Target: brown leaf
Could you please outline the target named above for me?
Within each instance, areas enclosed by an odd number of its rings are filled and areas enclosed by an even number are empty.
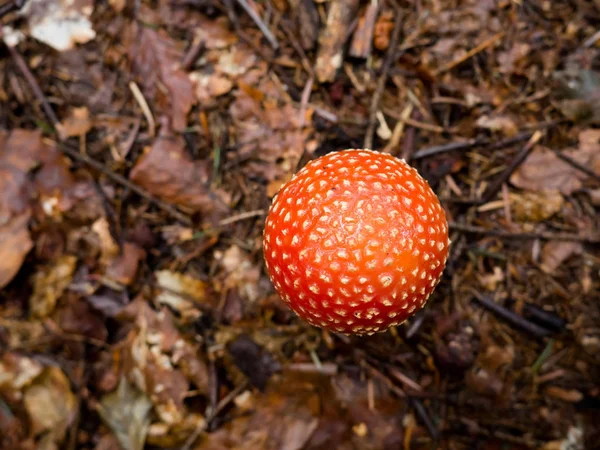
[[[63,255],[56,260],[43,267],[33,275],[33,292],[29,301],[31,313],[35,316],[41,318],[46,317],[54,311],[57,302],[71,281],[77,262],[77,258],[72,255]]]
[[[56,126],[62,140],[73,136],[84,136],[92,129],[92,123],[90,119],[89,110],[85,107],[71,109],[69,117]]]
[[[180,314],[185,321],[195,320],[202,314],[196,303],[206,302],[206,284],[202,281],[187,275],[166,270],[162,270],[155,273],[159,290],[157,300],[160,304],[167,305]]]
[[[540,222],[548,219],[560,211],[564,203],[564,197],[557,191],[548,190],[539,192],[525,192],[519,195],[510,195],[511,200],[510,204],[512,213],[517,221],[526,222]]]
[[[187,116],[192,106],[196,103],[193,84],[186,73],[181,67],[182,53],[175,41],[162,30],[157,31],[149,27],[141,26],[134,22],[128,31],[128,36],[129,57],[132,62],[134,72],[138,75],[144,89],[145,94],[149,100],[156,98],[157,106],[161,109],[168,110],[172,128],[180,132],[186,129],[187,123]],[[168,91],[168,95],[162,94],[158,86],[161,82]]]
[[[516,124],[513,119],[507,116],[489,116],[485,115],[480,117],[476,122],[476,126],[483,128],[493,131],[501,132],[507,136],[513,136],[517,134],[518,128]]]
[[[0,361],[0,389],[5,389],[19,391],[31,384],[32,381],[40,375],[43,369],[40,363],[30,358],[11,352],[5,352]]]
[[[134,386],[130,385],[125,378],[122,378],[116,391],[104,396],[98,406],[98,412],[103,420],[115,435],[124,450],[143,450],[150,421],[149,415],[152,405],[152,403],[146,394],[137,390]]]
[[[10,219],[0,227],[0,288],[5,287],[15,276],[21,267],[26,256],[33,246],[28,227],[30,216],[29,211]]]
[[[542,146],[537,146],[510,178],[511,183],[520,188],[535,191],[548,191],[557,190],[566,196],[581,189],[583,185],[582,181],[588,176],[562,160],[550,150]],[[599,173],[600,167],[600,130],[590,129],[581,132],[579,136],[579,148],[564,151],[564,154],[580,164]]]
[[[219,217],[228,211],[222,200],[207,187],[208,175],[208,162],[192,161],[185,149],[182,140],[164,129],[152,146],[136,163],[130,174],[132,180],[153,194],[168,202],[176,204],[193,212],[198,212]]]
[[[122,252],[110,262],[106,270],[106,275],[110,278],[124,285],[129,285],[133,282],[138,269],[139,262],[146,257],[146,252],[135,244],[126,241],[123,245]]]
[[[541,260],[541,267],[544,272],[552,274],[566,260],[573,255],[580,254],[583,250],[582,244],[578,242],[554,241],[550,241],[543,246]]]
[[[50,431],[57,440],[62,440],[67,428],[73,419],[76,411],[77,400],[70,387],[69,381],[61,369],[53,365],[45,369],[38,379],[24,391],[24,404],[30,419],[34,434]]]

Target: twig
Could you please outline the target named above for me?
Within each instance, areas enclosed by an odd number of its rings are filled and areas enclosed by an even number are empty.
[[[436,441],[440,438],[440,431],[433,423],[430,416],[427,411],[420,399],[414,398],[414,397],[410,399],[414,407],[417,414],[418,415],[428,431],[432,439]]]
[[[132,81],[129,83],[129,87],[134,97],[141,109],[148,123],[149,131],[151,136],[154,137],[156,133],[156,123],[154,119],[153,115],[147,102],[138,86],[135,82]]]
[[[506,321],[519,328],[539,338],[543,338],[551,335],[550,331],[537,325],[508,309],[498,304],[491,299],[478,293],[474,290],[472,290],[474,297],[487,309]]]
[[[584,48],[588,48],[591,47],[597,43],[600,39],[600,30],[599,30],[595,33],[589,38],[584,41],[583,46]]]
[[[61,151],[72,158],[84,163],[102,173],[109,178],[134,192],[140,196],[168,213],[174,218],[186,225],[191,227],[192,223],[190,218],[177,210],[176,208],[151,195],[144,189],[133,183],[123,176],[112,171],[107,168],[101,163],[79,152],[78,150],[71,148],[67,142],[61,142],[57,145]],[[33,93],[41,104],[46,115],[51,122],[54,128],[60,121],[53,110],[32,73],[22,57],[14,48],[8,47],[12,57],[23,74]]]
[[[398,43],[403,21],[400,15],[400,10],[398,6],[395,6],[395,22],[383,65],[381,74],[379,78],[375,92],[373,96],[370,109],[368,126],[366,131],[364,143],[364,148],[370,149],[373,145],[373,137],[375,130],[377,112],[379,108],[379,104],[386,84],[391,66],[395,57]]]
[[[204,422],[199,426],[193,432],[179,450],[190,450],[195,441],[197,440],[201,433],[207,430],[209,423],[213,421],[220,412],[244,390],[248,387],[248,381],[245,381],[233,390],[219,402],[215,408],[209,412]]]
[[[238,221],[248,219],[246,218],[258,217],[266,214],[266,210],[260,209],[258,210],[253,210],[244,212],[224,219],[219,222],[219,226],[224,226]]]
[[[467,233],[481,234],[503,238],[509,238],[523,240],[533,240],[537,239],[581,242],[596,243],[600,243],[600,234],[577,234],[563,233],[541,232],[513,232],[487,228],[453,222],[449,222],[449,228],[452,230]]]
[[[519,152],[511,163],[494,182],[490,184],[488,188],[483,195],[481,201],[483,203],[489,202],[498,192],[502,186],[510,177],[514,172],[525,160],[529,155],[535,146],[543,136],[543,131],[537,130],[531,137],[527,143]]]
[[[183,58],[182,63],[182,68],[187,71],[191,70],[194,64],[200,55],[206,48],[206,42],[202,39],[198,39],[193,42],[190,48]]]
[[[8,49],[13,59],[22,73],[33,92],[35,96],[41,104],[42,108],[54,127],[60,122],[45,96],[27,64],[23,58],[14,47],[6,46]]]
[[[555,149],[551,149],[556,155],[557,157],[573,167],[574,168],[584,173],[595,180],[600,182],[600,175],[595,172],[589,168],[583,165],[570,157],[559,151]]]
[[[474,56],[493,44],[504,36],[504,31],[502,31],[489,38],[466,53],[460,57],[452,61],[441,68],[435,74],[438,75],[448,71],[461,64]]]
[[[237,1],[252,19],[260,30],[264,35],[274,49],[276,50],[279,48],[279,44],[277,40],[263,21],[251,5],[245,0],[237,0]]]
[[[465,142],[456,142],[435,146],[429,147],[416,152],[412,155],[411,159],[414,160],[421,159],[426,157],[433,156],[438,154],[461,150],[469,150],[475,147],[485,144],[488,140],[476,139],[472,139]]]
[[[151,195],[144,189],[140,187],[123,176],[108,169],[103,164],[88,156],[80,153],[80,152],[70,147],[65,143],[58,143],[59,149],[70,157],[83,163],[97,170],[112,180],[120,184],[163,210],[182,223],[188,226],[192,226],[192,222],[190,218],[184,214],[180,212],[174,207]]]

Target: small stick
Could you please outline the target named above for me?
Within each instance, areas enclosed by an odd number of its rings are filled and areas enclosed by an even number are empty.
[[[539,338],[543,338],[550,335],[550,331],[537,325],[518,315],[512,311],[498,304],[488,297],[484,296],[473,290],[472,291],[474,297],[487,309],[506,321],[519,328]]]
[[[65,143],[59,143],[59,149],[70,157],[83,163],[97,170],[109,178],[125,187],[150,202],[162,209],[176,219],[187,226],[191,226],[192,222],[190,218],[179,211],[174,207],[153,196],[143,189],[123,176],[108,169],[101,163],[86,155],[82,154],[70,147]]]
[[[600,30],[599,30],[595,33],[589,38],[584,41],[583,46],[584,48],[588,48],[594,46],[600,39]]]
[[[211,410],[203,423],[198,426],[181,447],[180,450],[190,450],[195,441],[197,440],[201,433],[207,430],[209,425],[224,408],[232,401],[244,390],[248,387],[248,381],[245,381],[234,389],[221,400],[214,409]]]
[[[600,234],[581,234],[542,232],[514,232],[492,229],[453,222],[449,222],[449,229],[465,233],[470,233],[494,236],[502,238],[508,238],[524,240],[533,240],[538,239],[567,241],[596,243],[600,243]]]
[[[429,433],[432,439],[436,441],[439,439],[440,435],[439,429],[434,425],[426,409],[420,399],[414,398],[409,399],[412,403],[418,416],[419,416]]]
[[[431,147],[423,149],[414,153],[411,158],[413,160],[421,159],[426,157],[433,156],[438,154],[461,150],[469,150],[477,146],[484,145],[487,141],[479,139],[472,139],[465,142],[455,142]]]
[[[174,218],[186,225],[191,227],[192,223],[190,218],[180,212],[175,208],[150,194],[147,191],[133,183],[123,176],[108,169],[101,163],[87,156],[72,148],[65,142],[61,142],[58,146],[61,151],[72,158],[84,163],[102,173],[109,178],[129,189],[168,213]],[[22,57],[14,48],[8,47],[11,54],[37,99],[42,105],[44,111],[55,129],[60,122],[46,98],[32,73]]]
[[[448,71],[461,64],[474,56],[493,44],[504,36],[505,32],[502,31],[489,38],[466,53],[460,57],[452,61],[441,68],[437,71],[436,75],[438,75]]]
[[[41,104],[43,111],[51,122],[54,128],[60,122],[45,96],[36,80],[22,56],[18,52],[16,49],[10,46],[6,46],[19,69],[22,73],[33,92],[35,96]]]
[[[264,35],[274,49],[276,50],[279,48],[279,44],[277,40],[263,21],[251,5],[245,0],[237,0],[238,2],[246,12],[252,19],[260,30]]]
[[[395,8],[395,22],[383,65],[382,70],[372,101],[370,110],[368,126],[366,131],[364,143],[364,148],[370,149],[373,145],[373,136],[375,131],[376,117],[380,102],[385,86],[391,66],[395,57],[403,21],[400,15],[400,11],[398,5]]]
[[[494,182],[490,184],[490,185],[482,197],[481,202],[486,203],[490,201],[498,192],[502,186],[510,177],[514,172],[525,160],[542,137],[543,135],[542,131],[536,130],[527,143],[519,152],[516,157],[511,163]]]
[[[266,214],[266,210],[260,209],[258,210],[253,210],[244,212],[224,219],[219,222],[219,226],[223,226],[243,220],[254,217],[258,217]]]
[[[182,68],[186,71],[191,70],[194,64],[200,55],[205,49],[205,41],[197,38],[193,41],[192,45],[184,57],[182,61]]]
[[[600,182],[600,175],[595,172],[589,168],[585,166],[568,156],[558,150],[552,149],[556,156],[574,168],[584,173],[595,180]]]
[[[129,84],[129,87],[134,97],[141,109],[148,123],[149,131],[151,136],[154,137],[156,133],[156,123],[154,119],[153,115],[147,102],[138,86],[135,82],[131,81]]]

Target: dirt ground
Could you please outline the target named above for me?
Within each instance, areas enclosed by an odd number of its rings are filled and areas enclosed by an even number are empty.
[[[102,0],[0,0],[0,448],[15,450],[265,449],[270,450],[487,449],[600,450],[600,1],[476,0]],[[332,334],[302,323],[278,298],[265,272],[261,240],[266,212],[275,193],[305,163],[321,155],[346,148],[372,148],[404,158],[428,180],[445,207],[453,244],[444,277],[424,309],[402,326],[367,338]]]

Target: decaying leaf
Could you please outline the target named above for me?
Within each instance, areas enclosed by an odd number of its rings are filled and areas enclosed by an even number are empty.
[[[541,263],[541,267],[543,271],[550,274],[554,273],[563,262],[573,255],[580,254],[583,250],[583,245],[579,242],[557,241],[550,241],[545,244],[542,250]]]
[[[148,396],[134,387],[123,377],[120,382],[116,391],[105,395],[102,399],[98,408],[98,412],[107,425],[115,435],[124,450],[143,450],[148,429],[150,422],[150,418],[149,414],[152,407],[152,403]]]
[[[91,130],[92,126],[89,111],[87,107],[82,107],[78,108],[74,108],[70,111],[70,115],[61,123],[57,125],[57,129],[62,139],[74,136],[84,136]]]
[[[177,131],[183,131],[187,125],[187,115],[195,102],[193,83],[181,67],[182,53],[176,42],[162,30],[158,31],[134,22],[128,32],[128,48],[134,71],[140,78],[145,94],[150,99],[155,99],[154,104],[160,106],[163,111],[168,112],[171,127]],[[160,83],[167,89],[167,95],[159,88]]]
[[[527,191],[517,195],[511,195],[510,200],[511,212],[517,221],[526,222],[541,222],[551,217],[560,211],[564,203],[564,197],[556,190],[546,190],[548,191],[533,192]]]
[[[258,297],[258,280],[260,276],[260,268],[252,262],[246,253],[237,245],[231,245],[224,253],[216,252],[215,257],[221,264],[226,274],[225,288],[238,288],[241,294],[249,300],[254,302]]]
[[[77,261],[76,257],[72,255],[64,255],[36,272],[33,277],[34,291],[30,299],[30,309],[32,314],[37,317],[42,318],[47,316],[53,312],[58,300],[71,282]]]
[[[29,34],[36,39],[50,46],[59,51],[65,51],[71,49],[77,44],[82,44],[88,42],[96,37],[90,18],[93,12],[94,0],[80,0],[76,2],[65,0],[29,0],[21,10],[21,14],[28,18]]]
[[[62,440],[69,425],[75,416],[77,401],[75,396],[71,390],[69,380],[60,368],[52,366],[45,369],[41,375],[24,391],[24,403],[31,422],[33,434],[48,432],[58,441]]]
[[[513,119],[507,116],[489,116],[485,115],[480,117],[476,122],[476,126],[483,128],[493,131],[501,132],[507,136],[513,136],[517,134],[518,128],[516,124]]]
[[[139,262],[146,257],[146,252],[135,244],[126,241],[123,245],[121,253],[111,261],[106,270],[106,275],[112,279],[124,285],[129,285],[133,282],[138,269]]]
[[[208,188],[208,161],[192,161],[186,151],[182,140],[163,128],[160,135],[146,152],[136,163],[130,174],[132,180],[165,201],[179,205],[193,212],[201,212],[207,215],[221,217],[228,209],[222,198]]]
[[[30,236],[28,225],[30,217],[30,213],[26,212],[10,219],[0,227],[0,288],[5,287],[15,276],[21,267],[26,256],[33,246]]]
[[[552,151],[542,146],[537,146],[529,156],[510,178],[511,183],[520,188],[535,191],[559,191],[566,196],[582,188],[583,182],[588,176],[562,160]],[[565,156],[569,157],[580,164],[600,173],[600,130],[588,129],[581,132],[579,136],[579,148],[567,150],[563,152]]]
[[[166,270],[162,270],[155,273],[159,290],[157,297],[157,301],[162,304],[167,305],[177,311],[186,320],[193,320],[198,318],[202,313],[196,304],[205,302],[205,297],[206,284],[202,281],[187,275]]]
[[[18,391],[31,384],[32,381],[40,375],[43,369],[40,363],[30,358],[11,352],[5,352],[0,361],[0,390],[7,389]]]

